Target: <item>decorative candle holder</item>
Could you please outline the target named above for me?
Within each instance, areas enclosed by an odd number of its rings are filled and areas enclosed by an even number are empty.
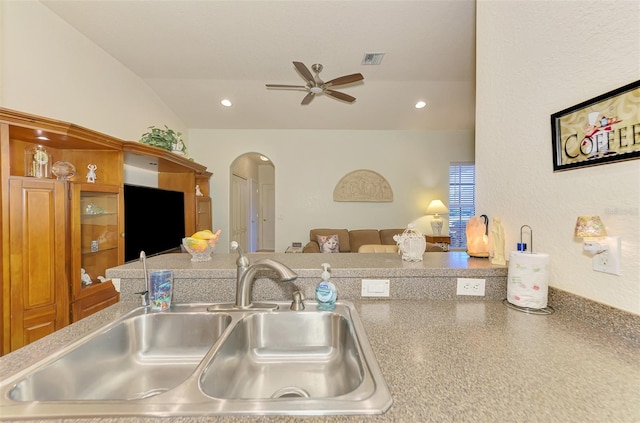
[[[426,238],[417,230],[413,224],[408,224],[407,229],[400,235],[394,235],[393,238],[398,245],[399,251],[402,255],[402,260],[407,261],[423,261],[423,256],[426,250]]]

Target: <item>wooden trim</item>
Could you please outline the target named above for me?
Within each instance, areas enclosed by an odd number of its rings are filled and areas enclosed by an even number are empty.
[[[50,141],[42,141],[43,145],[47,145],[53,148],[73,148],[77,145],[84,149],[100,148],[109,149],[122,150],[122,141],[114,137],[89,129],[76,125],[48,118],[28,114],[4,108],[0,108],[0,121],[11,125],[11,137],[20,140],[33,140],[34,134],[41,135],[48,137]]]
[[[10,286],[9,231],[4,229],[9,227],[9,192],[8,181],[10,173],[10,165],[9,126],[6,124],[0,124],[0,179],[2,182],[0,189],[0,200],[1,204],[0,213],[0,224],[2,229],[0,236],[0,252],[2,255],[2,263],[0,277],[2,298],[0,301],[0,316],[2,320],[0,323],[0,356],[10,352],[10,321],[11,317],[10,310]]]

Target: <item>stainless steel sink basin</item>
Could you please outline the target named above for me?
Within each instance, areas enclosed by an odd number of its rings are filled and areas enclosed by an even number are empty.
[[[256,399],[294,397],[324,398],[341,396],[352,392],[363,383],[365,371],[354,334],[350,329],[348,320],[339,314],[334,313],[302,312],[298,313],[284,312],[254,314],[238,323],[213,358],[200,380],[203,392],[216,398],[233,399]]]
[[[154,313],[138,308],[102,328],[63,348],[51,356],[0,382],[0,413],[3,419],[19,419],[112,416],[290,415],[381,414],[390,407],[392,400],[353,304],[339,301],[334,312],[317,311],[315,302],[307,302],[305,311],[289,311],[290,302],[274,302],[279,306],[277,311],[236,310],[208,312],[209,304],[174,305],[167,311]]]
[[[135,400],[159,394],[177,386],[190,376],[207,352],[231,322],[231,317],[226,314],[187,312],[184,308],[171,313],[151,313],[143,314],[143,310],[128,316],[66,352],[20,381],[9,392],[9,398],[18,401],[116,400]]]

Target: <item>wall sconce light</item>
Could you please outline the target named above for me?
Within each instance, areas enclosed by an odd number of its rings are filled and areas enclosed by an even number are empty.
[[[448,209],[441,200],[432,200],[427,209],[425,214],[434,215],[433,219],[431,223],[432,230],[434,235],[441,235],[441,231],[443,226],[443,221],[439,214],[445,214],[450,213]]]
[[[621,237],[607,237],[606,231],[603,222],[599,216],[579,216],[577,220],[574,233],[576,238],[583,238],[584,242],[584,251],[588,254],[593,256],[593,270],[606,273],[620,275],[620,263],[621,241]]]

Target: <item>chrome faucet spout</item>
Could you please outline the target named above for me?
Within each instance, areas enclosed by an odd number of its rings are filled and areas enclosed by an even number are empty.
[[[278,274],[280,281],[292,281],[296,279],[298,275],[291,269],[282,263],[275,260],[266,258],[257,261],[253,264],[248,266],[244,272],[240,275],[240,267],[238,267],[238,275],[236,291],[236,302],[235,306],[242,309],[247,308],[251,308],[252,304],[252,290],[256,274],[259,270],[264,269],[273,270]]]
[[[252,290],[258,270],[270,270],[276,273],[279,281],[293,281],[298,277],[297,273],[283,263],[272,259],[266,258],[257,261],[251,265],[249,258],[245,255],[243,250],[236,241],[231,241],[230,248],[238,252],[238,257],[236,261],[237,266],[236,289],[236,299],[235,303],[227,304],[215,304],[208,307],[207,310],[212,311],[247,309],[274,310],[278,308],[278,304],[264,303],[252,303]]]
[[[150,305],[150,286],[147,269],[146,264],[146,255],[144,251],[140,251],[140,261],[142,262],[143,270],[143,274],[145,286],[145,291],[135,293],[141,296],[142,305],[146,307]]]

